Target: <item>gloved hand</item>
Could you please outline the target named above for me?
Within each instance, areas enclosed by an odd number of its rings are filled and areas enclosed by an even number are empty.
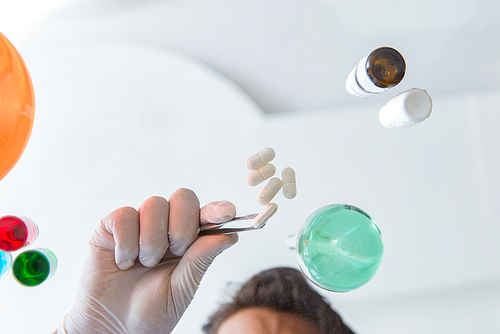
[[[200,209],[198,198],[191,190],[179,189],[172,195],[168,201],[160,197],[151,197],[142,204],[138,210],[126,207],[116,210],[102,220],[89,242],[88,254],[83,269],[75,302],[64,322],[64,326],[68,334],[105,333],[171,333],[192,299],[205,272],[217,255],[238,241],[237,234],[198,237],[200,224],[211,222],[221,222],[233,219],[237,210],[231,202],[223,201],[210,203]]]

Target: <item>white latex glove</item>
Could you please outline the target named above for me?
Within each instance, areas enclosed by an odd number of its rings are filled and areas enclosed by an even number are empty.
[[[68,334],[105,333],[170,333],[179,320],[191,301],[205,272],[217,255],[238,241],[237,234],[198,237],[200,224],[211,222],[220,222],[232,219],[236,213],[235,206],[228,201],[213,202],[200,209],[198,198],[191,190],[179,189],[172,195],[168,201],[160,197],[152,197],[145,201],[138,210],[128,207],[116,210],[103,219],[91,238],[87,258],[84,265],[75,302],[64,322],[64,326]]]

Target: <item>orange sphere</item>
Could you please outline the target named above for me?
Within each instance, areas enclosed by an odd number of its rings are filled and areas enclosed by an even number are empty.
[[[17,50],[15,48],[4,35],[0,33],[0,180],[12,169],[22,154],[27,144],[32,130],[34,118],[34,93],[30,76],[25,64]]]

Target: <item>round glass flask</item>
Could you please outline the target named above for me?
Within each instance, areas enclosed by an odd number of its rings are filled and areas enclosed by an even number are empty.
[[[327,290],[337,292],[346,292],[361,287],[373,278],[379,267],[383,256],[384,246],[380,230],[370,216],[360,209],[351,205],[337,204],[323,207],[317,210],[308,217],[299,231],[296,249],[299,265],[303,273],[316,285]]]
[[[0,33],[0,163],[0,180],[12,169],[19,159],[23,152],[29,140],[33,126],[35,105],[34,100],[34,92],[30,76],[26,66],[20,54],[16,49],[4,35]]]

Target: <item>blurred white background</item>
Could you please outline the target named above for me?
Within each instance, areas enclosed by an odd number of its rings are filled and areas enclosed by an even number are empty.
[[[277,196],[278,213],[262,231],[240,235],[239,243],[216,259],[175,333],[201,333],[201,326],[232,288],[262,270],[276,266],[297,266],[294,253],[285,247],[285,237],[295,233],[309,214],[325,204],[346,203],[358,206],[370,214],[383,232],[386,250],[380,271],[368,285],[343,295],[321,291],[356,333],[500,333],[500,225],[495,207],[500,199],[499,113],[500,97],[500,3],[495,1],[408,1],[256,0],[252,1],[204,0],[62,0],[47,2],[0,0],[0,30],[19,49],[32,75],[36,98],[35,126],[29,145],[16,167],[0,183],[0,214],[27,215],[40,225],[40,237],[34,246],[51,248],[60,260],[57,275],[39,287],[29,289],[17,285],[10,276],[0,281],[2,333],[48,333],[55,329],[71,306],[88,241],[100,219],[116,208],[127,205],[138,207],[149,195],[169,196],[177,187],[189,187],[197,193],[202,203],[221,199],[233,200],[241,214],[261,211],[255,198],[260,189],[246,185],[245,159],[266,146],[275,148],[277,170],[290,166],[297,170],[298,196],[292,202]],[[384,44],[400,49],[407,62],[407,74],[400,86],[372,98],[350,97],[343,86],[348,73],[371,50]],[[378,110],[393,96],[412,87],[426,88],[435,101],[432,117],[414,128],[387,130],[378,123]]]

